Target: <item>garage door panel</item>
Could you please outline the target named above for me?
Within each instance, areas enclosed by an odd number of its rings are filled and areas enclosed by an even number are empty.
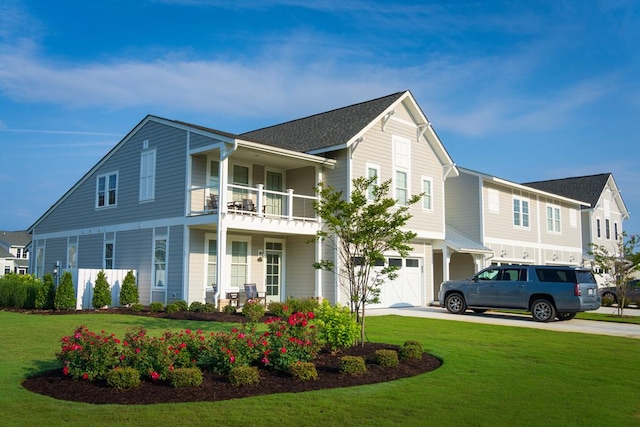
[[[397,258],[391,258],[389,262],[396,263],[400,260],[403,261],[403,267],[398,270],[398,276],[395,280],[385,282],[381,288],[380,303],[372,305],[372,307],[389,307],[418,306],[422,306],[422,271],[420,259],[414,258],[408,258],[404,260]]]

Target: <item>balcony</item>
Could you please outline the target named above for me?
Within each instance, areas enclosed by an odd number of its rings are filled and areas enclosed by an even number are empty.
[[[223,199],[225,203],[224,210],[220,205],[220,189],[216,186],[193,187],[189,190],[188,211],[188,216],[195,216],[224,213],[291,220],[308,221],[318,221],[313,205],[319,198],[315,195],[294,194],[294,190],[290,189],[285,192],[272,191],[264,189],[264,185],[260,184],[254,188],[238,185],[228,185]]]

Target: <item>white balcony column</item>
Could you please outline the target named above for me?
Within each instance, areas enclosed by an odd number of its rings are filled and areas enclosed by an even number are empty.
[[[259,184],[257,185],[256,206],[256,214],[259,216],[264,216],[263,209],[263,200],[264,184]]]
[[[322,270],[323,269],[319,268],[315,270],[315,296],[319,301],[323,298],[323,294],[322,290],[323,288],[322,283],[323,277]],[[316,239],[315,250],[315,261],[319,263],[322,259],[323,251],[323,247],[322,243],[320,239]]]
[[[218,212],[222,214],[227,213],[227,198],[228,194],[227,190],[228,180],[228,158],[221,158],[219,168],[219,179]]]
[[[292,189],[287,189],[287,196],[288,200],[287,205],[287,216],[289,220],[293,220],[293,194],[294,190]]]

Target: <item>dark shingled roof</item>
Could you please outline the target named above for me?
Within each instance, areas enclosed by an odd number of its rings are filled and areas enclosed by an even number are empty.
[[[10,246],[26,247],[31,241],[31,235],[26,231],[0,231],[0,242],[3,242]]]
[[[390,95],[303,118],[272,126],[240,134],[240,137],[253,141],[305,153],[346,143],[381,114],[407,92],[396,92]]]
[[[522,184],[536,189],[581,201],[589,203],[591,208],[595,207],[606,185],[611,173],[604,173],[595,175],[575,177],[544,181],[531,182]]]

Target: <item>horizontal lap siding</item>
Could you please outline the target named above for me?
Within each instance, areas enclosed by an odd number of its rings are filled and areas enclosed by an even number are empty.
[[[460,176],[448,178],[445,183],[446,193],[446,222],[453,227],[462,233],[470,237],[477,239],[481,239],[482,235],[480,213],[481,211],[479,179],[477,177],[460,172]]]
[[[312,264],[315,260],[315,245],[312,243],[307,243],[307,236],[288,236],[286,242],[286,296],[290,296],[298,298],[311,297],[315,297],[315,269]]]
[[[107,160],[60,203],[37,227],[36,233],[44,233],[65,230],[100,226],[161,218],[183,216],[185,195],[186,132],[153,122],[149,122],[115,151]],[[157,148],[156,162],[155,201],[140,203],[139,198],[140,172],[140,156],[143,151],[143,140],[148,140],[150,149]],[[97,176],[118,171],[117,206],[106,208],[96,209],[96,188]]]
[[[104,265],[104,234],[96,234],[94,235],[85,235],[79,236],[78,251],[78,267],[85,269],[101,269]],[[117,242],[113,249],[118,250]],[[115,265],[114,268],[118,268]]]
[[[143,304],[149,304],[150,300],[150,294],[152,273],[153,245],[153,229],[143,229],[128,231],[118,232],[116,236],[115,261],[117,268],[137,271],[137,282],[139,289],[140,302]]]
[[[169,232],[168,248],[167,279],[168,283],[167,290],[167,302],[172,302],[187,299],[183,295],[183,268],[184,262],[183,258],[184,250],[184,227],[180,226],[171,226]]]
[[[190,229],[188,234],[189,236],[188,273],[188,294],[186,299],[188,302],[197,301],[202,301],[206,277],[205,268],[207,260],[207,254],[204,253],[205,245],[205,231],[196,229]],[[215,233],[212,238],[215,240]],[[211,284],[206,284],[207,287]]]

